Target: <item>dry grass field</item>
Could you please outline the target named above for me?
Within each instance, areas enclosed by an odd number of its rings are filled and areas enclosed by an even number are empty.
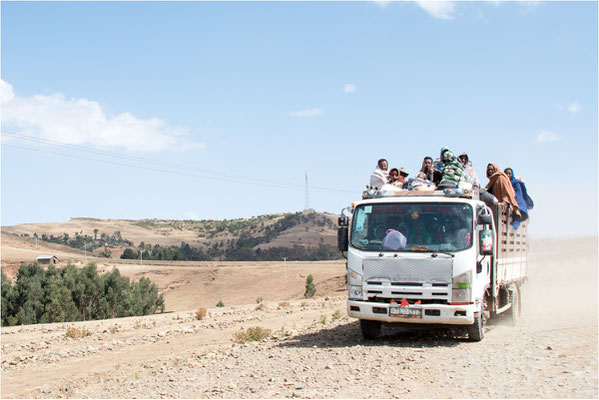
[[[488,324],[485,340],[474,344],[457,334],[446,330],[386,329],[378,342],[362,340],[357,322],[345,314],[344,261],[322,262],[147,262],[112,260],[89,257],[67,248],[37,246],[3,234],[2,249],[2,268],[22,261],[31,262],[37,254],[50,252],[79,266],[94,260],[103,272],[115,267],[134,280],[144,275],[154,280],[165,295],[168,313],[110,320],[9,327],[2,328],[2,398],[463,398],[597,398],[597,238],[531,241],[528,281],[523,290],[523,317],[516,328],[497,321]],[[263,341],[242,343],[239,339],[251,327],[258,327],[268,334]],[[314,275],[317,293],[315,299],[302,299],[306,275]],[[205,306],[207,314],[198,320],[196,310]],[[220,299],[226,307],[214,307]]]

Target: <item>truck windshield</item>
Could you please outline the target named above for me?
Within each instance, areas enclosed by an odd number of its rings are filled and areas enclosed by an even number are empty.
[[[473,212],[472,208],[469,204],[451,203],[421,203],[385,204],[360,205],[355,209],[351,233],[351,245],[358,249],[368,251],[393,251],[412,252],[457,251],[466,249],[472,246]]]

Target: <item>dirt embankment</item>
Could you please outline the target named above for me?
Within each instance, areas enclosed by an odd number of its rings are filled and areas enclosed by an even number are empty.
[[[264,305],[250,304],[210,309],[204,320],[196,320],[192,310],[168,314],[101,321],[2,328],[2,397],[67,398],[124,398],[140,397],[211,398],[270,398],[274,397],[323,398],[471,398],[597,398],[597,239],[589,239],[533,242],[531,248],[529,282],[523,291],[523,315],[519,326],[511,327],[497,321],[489,325],[485,339],[478,343],[470,343],[460,333],[446,330],[384,329],[384,337],[375,342],[361,340],[357,322],[345,316],[344,296],[334,292],[327,298],[282,301],[291,297],[266,299]],[[262,342],[236,343],[233,335],[251,325],[272,329],[272,337]],[[71,326],[91,333],[80,339],[67,339],[64,334]],[[244,290],[256,293],[255,281],[249,280]],[[295,296],[302,291],[303,280],[290,290]],[[343,264],[332,267],[344,270]]]

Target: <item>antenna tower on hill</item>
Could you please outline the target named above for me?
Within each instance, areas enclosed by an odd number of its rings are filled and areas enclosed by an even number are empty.
[[[310,209],[309,201],[308,182],[308,176],[306,171],[305,174],[305,204],[304,211],[306,211]]]

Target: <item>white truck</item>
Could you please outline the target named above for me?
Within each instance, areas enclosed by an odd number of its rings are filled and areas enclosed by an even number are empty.
[[[515,324],[521,310],[521,285],[526,282],[527,252],[527,221],[522,222],[516,231],[512,227],[512,210],[503,204],[488,205],[479,199],[479,193],[471,190],[451,189],[432,191],[390,191],[370,189],[364,192],[362,200],[343,210],[339,218],[338,247],[346,256],[348,294],[347,309],[349,316],[359,318],[362,335],[365,339],[374,339],[379,335],[382,325],[412,326],[416,325],[465,327],[470,341],[479,341],[483,339],[485,322],[488,318],[504,313]],[[386,236],[398,232],[408,240],[403,240],[401,248],[387,248]]]

